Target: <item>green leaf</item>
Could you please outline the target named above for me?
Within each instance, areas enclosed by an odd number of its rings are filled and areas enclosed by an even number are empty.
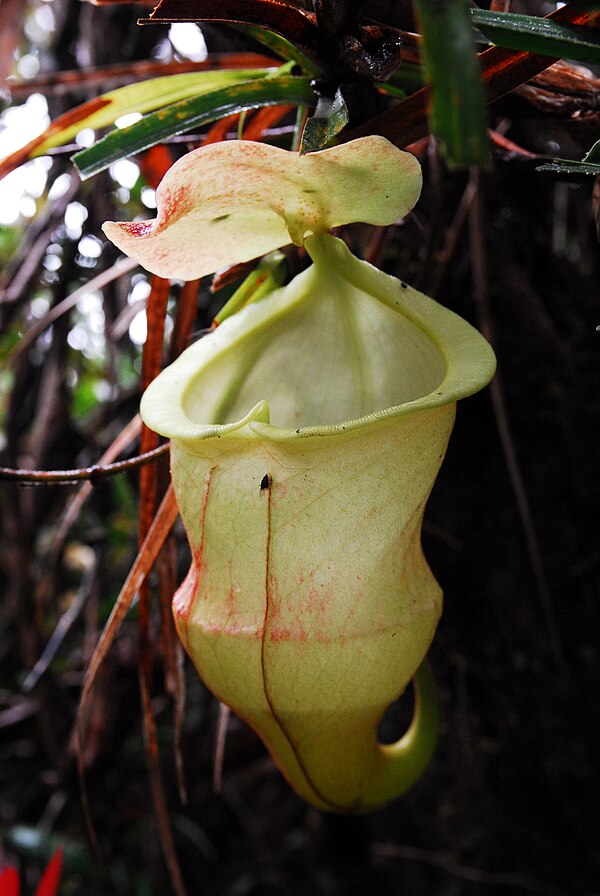
[[[443,155],[450,166],[488,165],[490,158],[490,148],[487,130],[485,104],[480,69],[470,17],[468,0],[416,0],[416,7],[424,43],[425,75],[432,91],[432,102],[429,114],[432,131],[438,137]]]
[[[581,161],[557,159],[536,168],[537,171],[558,173],[562,174],[593,175],[597,176],[600,175],[600,139],[590,148]]]
[[[593,64],[600,64],[600,31],[582,26],[564,25],[545,18],[509,13],[496,12],[488,10],[472,9],[470,12],[472,21],[491,42],[502,47],[556,57],[576,60]]]
[[[549,173],[583,175],[589,175],[600,176],[600,165],[596,164],[587,164],[573,160],[565,160],[556,158],[551,162],[537,167],[536,171]]]
[[[318,78],[322,73],[317,64],[292,43],[280,35],[261,27],[253,25],[244,25],[237,23],[231,23],[230,27],[234,28],[262,44],[281,58],[295,63],[303,69],[304,73]]]
[[[316,109],[312,117],[308,119],[303,131],[300,152],[302,153],[318,151],[330,145],[334,139],[349,122],[349,113],[345,100],[339,88],[333,98],[324,96],[319,97]]]
[[[315,101],[309,78],[289,75],[275,77],[264,77],[228,86],[203,95],[175,103],[146,116],[138,122],[121,130],[113,131],[91,147],[76,154],[73,159],[81,175],[85,179],[104,170],[115,161],[135,154],[172,137],[231,114],[266,105],[289,104],[312,106]]]
[[[586,162],[589,164],[596,164],[600,165],[600,140],[598,140],[585,155],[582,162]]]
[[[285,255],[278,250],[268,254],[261,259],[257,266],[246,278],[215,317],[215,323],[219,324],[240,310],[272,292],[282,284],[286,274],[285,261]]]
[[[406,90],[388,82],[376,82],[376,87],[382,92],[399,99],[403,100],[407,98],[407,94]]]
[[[98,129],[114,123],[119,117],[135,112],[144,113],[156,110],[168,104],[188,98],[204,95],[215,90],[235,84],[265,77],[276,69],[232,69],[178,74],[151,79],[113,90],[79,106],[54,120],[47,131],[48,135],[36,148],[34,155],[42,155],[49,149],[67,142],[84,128]]]

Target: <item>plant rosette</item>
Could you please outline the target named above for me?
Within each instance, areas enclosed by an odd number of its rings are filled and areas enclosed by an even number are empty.
[[[193,556],[189,573],[173,599],[174,617],[181,640],[207,686],[259,733],[285,777],[300,795],[322,809],[344,812],[371,810],[398,797],[422,774],[433,752],[438,727],[435,689],[424,661],[441,612],[442,595],[420,548],[423,512],[450,438],[457,401],[489,383],[495,368],[493,352],[481,335],[462,319],[404,283],[353,256],[343,242],[327,233],[331,227],[357,220],[386,225],[406,214],[418,198],[421,180],[417,161],[382,138],[372,137],[306,156],[238,141],[193,152],[170,170],[157,194],[158,221],[104,226],[108,235],[122,249],[161,276],[191,278],[294,241],[303,244],[313,263],[290,282],[243,308],[187,350],[151,384],[143,397],[140,413],[148,426],[171,439],[172,479]],[[415,715],[405,735],[393,744],[379,744],[376,733],[382,714],[415,679]]]

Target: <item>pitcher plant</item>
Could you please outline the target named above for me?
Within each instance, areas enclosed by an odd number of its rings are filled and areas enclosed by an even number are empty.
[[[172,478],[192,557],[190,569],[172,604],[180,638],[208,688],[256,730],[293,788],[320,809],[344,812],[368,811],[398,797],[423,773],[436,743],[437,713],[434,687],[424,661],[441,612],[442,595],[420,548],[423,512],[450,438],[457,400],[481,389],[494,374],[494,354],[482,336],[461,318],[399,280],[356,258],[329,229],[354,221],[388,226],[408,213],[419,197],[421,178],[418,162],[382,138],[370,137],[304,156],[262,144],[235,140],[194,151],[172,167],[157,192],[157,221],[105,224],[105,231],[114,243],[153,272],[166,277],[195,278],[293,242],[304,247],[313,264],[288,283],[242,308],[188,349],[152,383],[142,398],[141,413],[146,424],[171,440]],[[380,717],[414,679],[415,711],[407,732],[393,745],[377,742]]]

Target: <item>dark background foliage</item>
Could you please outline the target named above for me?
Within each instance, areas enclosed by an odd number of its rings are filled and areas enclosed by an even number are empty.
[[[288,789],[253,733],[233,717],[229,722],[220,794],[213,791],[213,754],[219,707],[186,665],[187,705],[181,747],[188,788],[188,804],[180,802],[175,781],[172,703],[166,692],[157,637],[153,698],[170,819],[186,888],[195,896],[360,896],[366,894],[425,896],[597,896],[600,892],[600,854],[598,845],[600,632],[598,514],[600,494],[598,249],[594,221],[593,177],[563,179],[535,172],[541,155],[580,159],[599,133],[598,117],[573,116],[572,98],[538,83],[501,100],[490,111],[490,124],[514,144],[497,145],[493,169],[481,175],[448,171],[430,140],[418,147],[425,171],[425,189],[415,212],[383,242],[365,227],[348,228],[347,236],[358,254],[376,250],[380,265],[432,295],[483,329],[495,346],[500,367],[492,388],[462,404],[448,454],[427,510],[424,549],[445,593],[445,612],[429,656],[439,683],[442,719],[441,739],[429,772],[404,799],[365,818],[337,818],[307,807]],[[76,770],[73,726],[84,670],[136,551],[137,471],[99,482],[55,556],[52,539],[77,486],[0,485],[0,859],[20,864],[30,888],[57,842],[67,849],[62,894],[169,894],[150,796],[136,672],[139,658],[135,608],[126,621],[95,685],[84,751],[89,802],[106,871],[101,877],[87,839]],[[87,259],[63,221],[68,203],[76,200],[89,211],[82,232],[101,240],[102,220],[142,213],[141,180],[125,195],[108,172],[39,207],[35,218],[2,230],[1,373],[3,439],[0,463],[8,467],[67,469],[92,465],[136,412],[141,348],[127,337],[129,281],[120,278],[102,289],[104,349],[86,354],[69,336],[86,312],[73,308],[14,362],[9,353],[36,320],[33,301],[41,296],[50,308],[116,258],[110,247]],[[56,4],[56,32],[39,54],[42,73],[150,59],[169,28],[136,26],[144,7],[96,7],[64,0]],[[53,117],[105,87],[46,89]],[[205,31],[210,51],[249,46],[237,34],[212,26]],[[196,329],[208,325],[222,299],[208,293],[208,283],[201,288]],[[409,694],[384,722],[388,736],[396,736],[411,709]],[[63,640],[35,679],[30,674],[59,625],[65,628]],[[70,169],[67,153],[53,155],[48,185]],[[181,531],[177,531],[180,576],[187,564]],[[599,84],[590,73],[580,76],[592,94]],[[172,314],[181,287],[174,283],[169,308]],[[27,93],[13,89],[12,103],[23,102]],[[20,54],[32,49],[19,37]]]

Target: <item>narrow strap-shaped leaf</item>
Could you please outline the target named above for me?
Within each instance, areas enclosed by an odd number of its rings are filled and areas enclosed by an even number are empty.
[[[600,140],[598,140],[590,149],[586,154],[582,160],[584,163],[600,165]]]
[[[369,134],[378,134],[384,136],[399,147],[404,147],[424,137],[428,132],[427,109],[431,101],[431,90],[424,87],[401,102],[378,114],[352,130],[344,132],[343,139],[347,141]],[[491,103],[528,81],[552,65],[556,58],[519,51],[513,51],[499,47],[491,47],[479,56],[487,101]],[[592,19],[592,14],[573,3],[547,15],[546,19],[564,24],[583,25]]]
[[[245,82],[214,91],[208,94],[179,102],[146,116],[140,121],[124,129],[112,132],[88,149],[76,154],[73,159],[83,178],[87,178],[105,169],[116,160],[132,155],[167,139],[228,115],[266,105],[290,104],[312,106],[315,101],[309,78],[289,75],[277,77],[267,77]]]
[[[247,117],[243,130],[243,139],[254,141],[259,141],[264,139],[266,131],[277,124],[285,117],[294,112],[295,107],[291,105],[278,105],[276,106],[266,106],[259,109]]]
[[[108,92],[68,111],[54,119],[43,132],[0,161],[0,177],[4,176],[29,159],[44,154],[48,149],[65,144],[84,128],[98,129],[113,124],[120,117],[133,112],[146,113],[183,99],[203,95],[218,88],[267,76],[274,69],[224,69],[176,74],[149,79]]]
[[[162,362],[165,320],[170,289],[169,280],[154,276],[151,282],[151,290],[146,307],[147,325],[147,336],[142,353],[142,378],[141,387],[144,391],[150,383],[159,373]],[[157,469],[154,464],[140,468],[140,523],[139,540],[141,544],[151,524],[156,509],[157,493]],[[140,452],[144,453],[158,447],[159,436],[143,424],[140,442]]]
[[[189,344],[191,334],[196,315],[198,302],[198,294],[201,280],[192,280],[184,283],[177,305],[176,315],[169,348],[169,363],[173,362]]]
[[[226,140],[228,132],[236,131],[242,113],[237,112],[218,119],[208,129],[199,142],[199,146],[206,146]]]
[[[174,702],[174,721],[173,744],[177,785],[182,804],[187,802],[185,774],[181,745],[183,732],[185,705],[185,682],[182,645],[176,635],[170,604],[161,599],[160,605],[161,615],[161,640],[165,665],[165,685]],[[169,362],[174,361],[188,345],[196,314],[200,280],[185,282],[179,298],[169,349]],[[159,591],[161,595],[166,585],[163,566],[160,562],[158,567],[159,581]],[[167,537],[173,547],[173,532]],[[169,598],[174,594],[174,587],[170,593]]]
[[[157,729],[151,697],[153,658],[153,646],[150,631],[150,608],[151,600],[150,581],[146,578],[139,590],[138,625],[140,657],[138,669],[142,707],[143,726],[152,798],[161,847],[169,872],[172,887],[176,896],[187,896],[175,848],[161,772]],[[148,324],[142,359],[142,387],[144,390],[160,371],[163,352],[165,323],[170,286],[169,280],[154,276],[152,280],[152,287],[146,310]],[[161,495],[160,470],[154,466],[140,469],[140,488],[139,543],[141,548],[153,522],[157,499]],[[164,554],[170,533],[164,538],[161,552],[156,559],[159,570],[160,598],[168,606],[173,590],[167,595],[164,588],[168,583],[164,574],[170,564]],[[141,436],[140,448],[144,451],[158,442],[158,435],[143,424]],[[160,615],[164,618],[166,607],[162,606]]]
[[[301,67],[305,73],[317,78],[322,73],[316,61],[305,53],[301,51],[299,47],[277,33],[255,25],[246,25],[234,24],[236,29],[257,41],[281,58],[287,61],[293,61]]]
[[[215,71],[205,71],[171,75],[146,80],[110,91],[62,115],[50,125],[50,134],[36,149],[36,155],[42,154],[48,149],[64,143],[71,139],[84,128],[96,129],[113,124],[119,117],[135,112],[146,113],[188,98],[206,94],[229,85],[265,77],[273,71],[268,69],[223,69]]]
[[[566,160],[557,158],[552,161],[536,168],[537,171],[549,172],[565,174],[588,175],[600,176],[600,139],[591,148],[581,161],[573,160]]]
[[[518,14],[497,12],[489,10],[471,9],[470,14],[472,19],[484,36],[497,46],[585,62],[592,64],[600,64],[600,30],[580,26],[564,25],[548,19]]]
[[[246,69],[269,68],[277,64],[277,59],[258,52],[242,52],[211,53],[210,58],[202,61],[176,60],[165,62],[155,59],[148,59],[125,62],[117,62],[103,66],[91,66],[85,69],[68,69],[40,74],[34,77],[11,82],[10,91],[12,99],[22,99],[34,93],[50,94],[56,91],[89,87],[91,92],[97,88],[102,89],[108,84],[114,85],[114,90],[120,85],[139,83],[145,80],[172,75],[224,69]]]
[[[568,175],[585,175],[600,176],[600,164],[592,164],[581,161],[560,159],[558,158],[552,161],[537,167],[536,170],[541,172]]]
[[[488,139],[484,97],[481,74],[469,12],[468,0],[416,0],[416,7],[423,37],[426,79],[431,89],[431,101],[429,116],[432,131],[439,139],[442,152],[450,165],[459,166],[488,164],[490,157],[490,145]]]
[[[283,253],[277,250],[263,257],[256,267],[246,278],[215,317],[213,325],[218,325],[241,309],[267,295],[282,284],[285,276],[285,257]]]
[[[152,147],[140,156],[139,163],[141,172],[146,182],[151,188],[156,189],[174,160],[169,146],[163,144]]]

